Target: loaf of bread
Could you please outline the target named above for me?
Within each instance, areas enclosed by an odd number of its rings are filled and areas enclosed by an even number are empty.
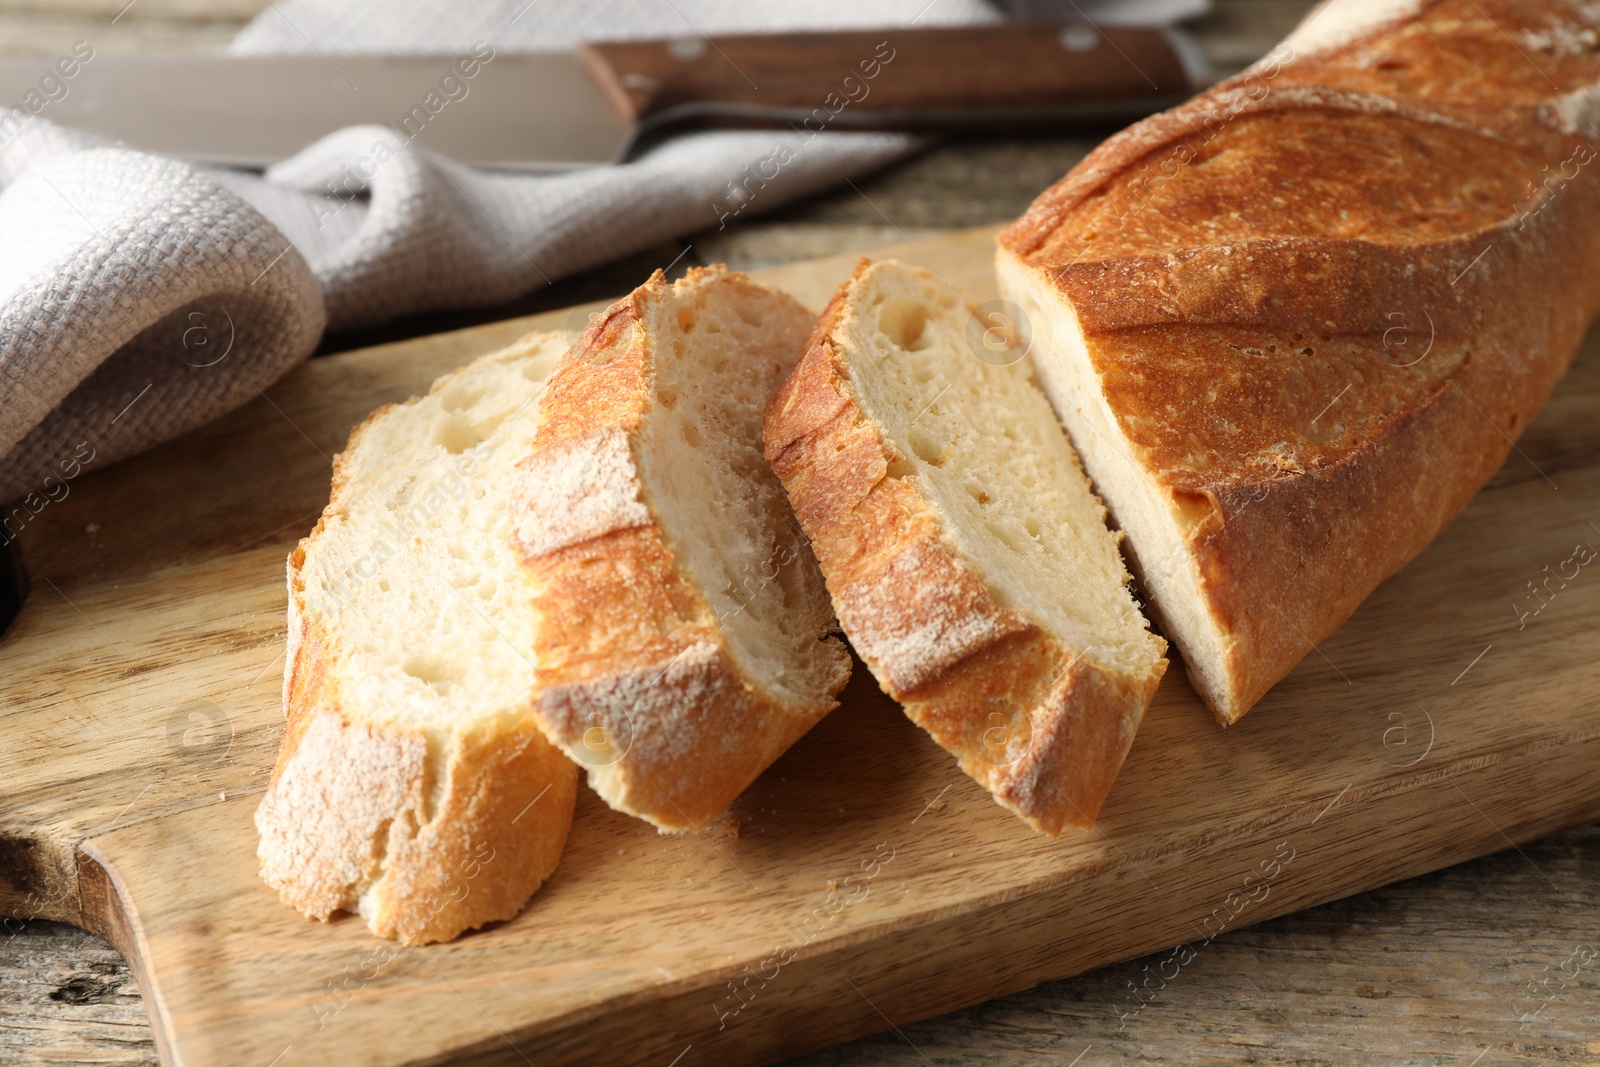
[[[832,708],[850,670],[817,565],[761,449],[761,411],[801,351],[813,317],[791,298],[719,267],[695,270],[671,285],[659,274],[596,318],[551,376],[532,453],[522,463],[516,505],[518,547],[535,579],[540,708],[547,734],[587,769],[590,785],[611,805],[671,832],[702,827]]]
[[[1600,301],[1600,167],[1592,165],[1600,106],[1600,24],[1593,6],[1556,0],[1332,0],[1254,69],[1108,140],[999,236],[1000,287],[1030,319],[1035,366],[1129,548],[1131,564],[1164,634],[1176,643],[1195,687],[1222,723],[1233,723],[1350,615],[1375,587],[1424,548],[1496,471],[1572,359]],[[1336,678],[1337,665],[1324,655],[1315,667]],[[1527,477],[1543,474],[1521,457]]]
[[[890,696],[1000,802],[1037,829],[1055,836],[1065,824],[1088,825],[1101,807],[1166,667],[1163,640],[1151,633],[1126,585],[1129,578],[1098,502],[1047,400],[1034,384],[1020,345],[970,343],[972,312],[961,294],[927,274],[893,262],[863,262],[823,312],[797,369],[770,403],[766,417],[766,451],[820,560],[839,619],[856,650]]]
[[[292,907],[324,921],[337,911],[359,912],[374,933],[410,944],[446,940],[465,930],[514,916],[555,867],[571,823],[578,769],[542,735],[536,714],[533,592],[512,548],[511,493],[516,467],[532,441],[542,384],[565,344],[561,335],[534,335],[440,379],[426,396],[380,409],[355,430],[334,465],[331,499],[318,525],[288,559],[289,615],[284,704],[288,722],[270,784],[256,812],[262,878]]]

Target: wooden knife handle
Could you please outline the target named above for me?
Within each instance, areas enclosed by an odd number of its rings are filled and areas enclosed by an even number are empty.
[[[687,105],[700,105],[707,110],[769,107],[812,112],[820,127],[850,113],[913,117],[920,114],[1027,110],[1114,100],[1184,96],[1197,88],[1167,33],[1158,30],[1091,27],[1083,23],[1008,22],[976,26],[705,37],[697,35],[670,41],[599,42],[582,45],[580,51],[592,75],[625,121],[635,123]]]

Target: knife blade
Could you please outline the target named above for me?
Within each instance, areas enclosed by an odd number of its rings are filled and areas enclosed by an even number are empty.
[[[664,135],[692,126],[822,129],[956,130],[1035,129],[1129,120],[1176,103],[1208,80],[1197,49],[1175,30],[1097,29],[1084,24],[1004,23],[983,26],[793,34],[741,35],[587,44],[574,53],[511,53],[483,45],[464,55],[118,55],[81,57],[70,64],[35,58],[0,58],[1,146],[35,116],[154,152],[207,163],[259,169],[290,156],[320,137],[346,126],[374,123],[457,161],[488,168],[524,171],[561,171],[626,161]]]

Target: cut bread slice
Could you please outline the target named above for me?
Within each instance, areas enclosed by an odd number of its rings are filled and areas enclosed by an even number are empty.
[[[715,266],[668,285],[660,273],[596,318],[550,378],[533,452],[522,464],[517,543],[537,581],[540,711],[548,735],[586,768],[591,786],[611,805],[671,833],[703,826],[833,707],[851,669],[847,650],[829,632],[835,624],[820,573],[777,480],[761,455],[761,410],[800,353],[813,318],[794,299]]]
[[[1001,290],[1023,310],[1033,328],[1032,360],[1064,426],[1095,477],[1095,486],[1113,508],[1117,524],[1129,537],[1127,547],[1160,628],[1179,647],[1190,682],[1223,726],[1238,720],[1277,678],[1249,680],[1232,629],[1211,593],[1198,548],[1215,538],[1212,503],[1202,494],[1171,490],[1148,467],[1147,451],[1129,435],[1107,394],[1074,309],[1046,272],[1035,270],[1010,251],[1002,248],[996,258]]]
[[[1256,66],[1107,139],[998,236],[999,288],[1032,318],[1036,369],[1118,525],[1158,626],[1179,650],[1193,686],[1222,724],[1235,723],[1308,657],[1305,684],[1350,683],[1323,644],[1380,585],[1425,550],[1502,466],[1578,352],[1600,305],[1600,181],[1566,177],[1529,186],[1555,160],[1590,160],[1594,121],[1600,117],[1600,49],[1561,46],[1558,75],[1528,65],[1527,41],[1596,41],[1600,8],[1558,0],[1494,4],[1375,0],[1328,0]]]
[[[1150,631],[1132,595],[1115,535],[1046,399],[1032,382],[1022,347],[968,344],[973,313],[958,291],[895,261],[862,263],[824,311],[802,360],[766,412],[766,450],[818,555],[842,627],[885,691],[1003,805],[1045,834],[1092,822],[1107,795],[1166,667],[1165,643]]]
[[[535,714],[532,593],[511,546],[510,490],[516,465],[532,441],[542,383],[565,345],[562,336],[535,334],[438,380],[426,396],[379,409],[355,430],[335,461],[330,502],[313,532],[288,559],[289,616],[284,702],[288,723],[270,784],[256,812],[262,878],[290,905],[318,920],[341,910],[359,912],[375,934],[413,944],[450,939],[465,930],[514,916],[555,867],[571,824],[578,769],[542,735]]]

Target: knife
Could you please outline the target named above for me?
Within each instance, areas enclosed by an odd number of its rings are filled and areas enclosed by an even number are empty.
[[[688,127],[758,127],[813,132],[825,130],[1009,130],[1059,128],[1128,121],[1174,104],[1207,83],[1207,68],[1192,41],[1171,29],[1096,28],[1085,23],[1010,22],[979,26],[720,36],[585,44],[574,53],[513,53],[482,44],[461,55],[99,56],[85,44],[60,59],[0,58],[0,130],[0,147],[35,116],[163,155],[256,169],[289,157],[327,132],[372,122],[457,161],[490,168],[523,171],[560,171],[626,161],[663,136]]]

